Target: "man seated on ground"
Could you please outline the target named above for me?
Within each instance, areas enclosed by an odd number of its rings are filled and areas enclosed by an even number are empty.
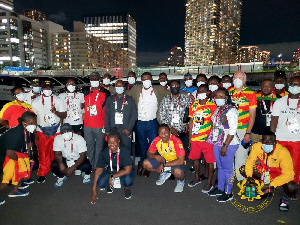
[[[57,188],[61,187],[68,177],[72,176],[75,170],[75,175],[81,175],[82,171],[83,183],[87,184],[90,183],[90,174],[92,170],[92,166],[86,156],[87,149],[86,142],[83,137],[73,132],[71,124],[66,123],[61,126],[61,134],[55,137],[54,141],[53,148],[55,159],[51,164],[51,171],[56,175],[58,179],[54,186]]]
[[[290,154],[288,150],[280,144],[276,142],[276,137],[274,133],[270,132],[267,132],[262,135],[262,142],[257,143],[252,146],[252,150],[249,156],[246,161],[245,170],[244,172],[242,168],[240,169],[241,173],[244,177],[255,178],[263,181],[265,185],[263,186],[262,191],[265,193],[269,193],[271,189],[278,188],[276,187],[283,186],[284,194],[279,206],[279,210],[283,211],[287,211],[289,208],[288,204],[290,198],[294,198],[297,193],[297,184],[293,181],[294,175],[293,166],[293,162]]]
[[[120,144],[120,134],[118,133],[116,128],[112,128],[108,136],[108,147],[101,151],[98,160],[97,166],[94,177],[92,193],[91,198],[91,204],[95,204],[97,197],[97,185],[101,188],[107,188],[107,193],[109,194],[113,193],[114,188],[121,188],[121,184],[124,188],[124,194],[125,199],[131,199],[131,193],[130,188],[133,184],[135,175],[134,167],[132,167],[131,151],[124,146]]]
[[[156,181],[156,185],[161,185],[171,176],[171,172],[177,179],[177,184],[173,192],[182,192],[184,187],[185,181],[185,173],[184,175],[185,167],[185,151],[182,143],[178,137],[171,135],[170,128],[165,124],[160,125],[158,130],[159,136],[154,139],[147,153],[147,158],[143,162],[143,166],[146,170],[156,172],[160,174],[159,178],[160,179]],[[158,152],[158,154],[155,153]]]

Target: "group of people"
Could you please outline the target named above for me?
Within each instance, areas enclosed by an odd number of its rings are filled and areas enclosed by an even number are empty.
[[[115,188],[124,187],[124,195],[127,200],[131,198],[130,188],[133,184],[135,175],[148,177],[152,171],[160,174],[155,185],[161,185],[172,176],[178,179],[174,192],[182,192],[185,185],[186,162],[189,158],[194,164],[189,170],[195,173],[195,178],[186,185],[191,189],[207,179],[202,191],[210,196],[218,196],[217,201],[226,202],[232,199],[232,177],[236,177],[237,181],[257,179],[264,182],[263,192],[267,194],[273,189],[282,186],[285,191],[280,203],[280,210],[288,210],[290,199],[296,199],[300,173],[300,99],[300,76],[290,77],[288,85],[286,75],[281,71],[277,71],[273,79],[264,79],[261,84],[261,91],[255,92],[246,86],[246,74],[239,70],[233,77],[226,75],[221,78],[212,75],[208,80],[205,74],[198,74],[195,81],[190,73],[183,75],[184,87],[177,79],[169,82],[166,73],[159,74],[159,85],[152,85],[152,75],[146,71],[141,77],[141,84],[136,83],[137,78],[135,72],[129,72],[127,85],[123,80],[116,80],[115,85],[111,85],[111,74],[105,74],[102,78],[98,72],[90,73],[90,86],[79,92],[74,78],[67,79],[65,92],[58,95],[54,95],[52,82],[45,80],[41,83],[38,79],[32,80],[32,90],[26,94],[22,87],[16,87],[11,90],[15,100],[5,105],[0,112],[0,123],[10,129],[1,136],[0,158],[3,162],[3,177],[0,190],[6,187],[11,181],[12,187],[8,197],[25,196],[29,194],[25,189],[34,181],[30,179],[31,162],[27,154],[32,150],[32,146],[36,145],[39,157],[38,183],[45,183],[47,174],[51,171],[58,179],[53,187],[59,188],[72,175],[81,175],[85,184],[91,183],[90,174],[94,171],[91,199],[93,205],[97,199],[97,186],[111,194]],[[136,172],[133,163],[133,156],[139,159]],[[203,160],[205,171],[200,174],[200,165]],[[131,148],[133,139],[137,142],[135,148]],[[217,178],[213,181],[213,174],[217,170]]]

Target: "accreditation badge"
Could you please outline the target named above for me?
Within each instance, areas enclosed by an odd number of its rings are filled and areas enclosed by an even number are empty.
[[[300,132],[300,127],[299,122],[298,122],[296,117],[291,118],[293,119],[288,119],[287,123],[285,124],[287,125],[290,132],[290,133],[295,134]]]
[[[117,112],[115,112],[115,124],[123,124],[123,113]]]
[[[90,116],[97,116],[97,110],[96,105],[91,105],[90,107],[89,105],[90,112]]]
[[[173,115],[172,113],[172,124],[179,124],[180,122],[180,117],[178,113],[174,113]]]
[[[269,171],[263,173],[263,178],[264,184],[270,184],[270,175]]]
[[[271,114],[267,114],[266,117],[266,126],[270,126],[271,120]]]

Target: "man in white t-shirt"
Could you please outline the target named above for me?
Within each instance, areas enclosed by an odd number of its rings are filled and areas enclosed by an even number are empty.
[[[77,134],[73,133],[71,124],[65,123],[61,127],[61,134],[56,136],[54,140],[53,149],[55,157],[51,164],[51,171],[58,177],[57,181],[54,186],[55,188],[61,187],[68,177],[72,176],[75,170],[75,175],[82,175],[83,179],[83,183],[87,184],[91,182],[90,179],[90,174],[92,170],[92,166],[86,156],[87,149],[86,142],[83,137]]]
[[[37,78],[34,79],[30,81],[32,90],[29,92],[25,93],[25,102],[31,105],[32,105],[32,101],[37,97],[41,95],[41,83],[39,79]]]
[[[64,118],[64,123],[69,123],[72,127],[73,132],[77,134],[82,135],[83,129],[83,117],[82,113],[84,106],[84,94],[75,92],[76,88],[76,81],[74,78],[70,78],[66,80],[66,92],[59,95],[63,102],[67,107],[67,115],[65,119]]]
[[[45,177],[50,170],[51,161],[54,157],[53,148],[53,142],[56,135],[59,134],[60,130],[59,128],[61,120],[65,118],[67,114],[65,106],[59,97],[52,94],[53,86],[51,81],[45,80],[42,84],[42,95],[34,99],[32,103],[32,109],[37,116],[37,128],[36,143],[38,151],[39,157],[39,164],[38,175],[39,177],[37,181],[39,183],[45,183]]]
[[[299,185],[300,171],[300,108],[300,76],[295,76],[290,79],[289,88],[289,94],[276,101],[274,105],[272,113],[271,126],[271,131],[276,132],[276,136],[277,142],[288,149],[292,157],[295,175],[294,180]]]

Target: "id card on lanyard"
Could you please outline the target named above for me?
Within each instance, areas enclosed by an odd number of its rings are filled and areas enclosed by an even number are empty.
[[[298,99],[297,106],[294,114],[294,112],[291,113],[289,106],[289,96],[287,99],[287,106],[289,111],[288,115],[293,115],[293,117],[291,118],[288,117],[286,123],[285,123],[289,130],[291,134],[293,134],[300,133],[300,127],[299,122],[296,117],[296,115],[297,115],[300,103],[300,99]]]
[[[113,180],[114,184],[114,188],[121,188],[120,178],[118,177],[119,178],[114,178]],[[119,172],[120,164],[120,150],[119,148],[116,154],[117,154],[117,172]],[[111,174],[113,173],[112,158],[112,154],[110,148],[109,150],[109,154],[110,166],[110,170]]]
[[[98,114],[96,105],[99,95],[99,93],[97,93],[95,100],[93,105],[91,105],[91,101],[90,96],[91,92],[89,95],[89,104],[87,108],[87,111],[90,111],[90,115],[91,117],[93,116],[97,116]]]
[[[143,116],[142,117],[146,116],[148,104],[149,104],[149,99],[147,99],[147,104],[142,104],[141,107],[141,111],[139,111],[139,116]],[[142,87],[141,92],[142,103],[144,102],[143,99],[144,101],[143,94],[143,89]],[[151,97],[154,91],[153,90],[153,89],[152,89],[150,93],[150,95]]]
[[[80,118],[79,113],[76,108],[76,102],[75,104],[76,95],[74,92],[74,96],[72,100],[73,101],[69,101],[71,100],[70,96],[67,95],[66,97],[67,99],[67,104],[68,114],[68,118],[73,120],[74,121],[78,121]]]
[[[49,121],[47,122],[51,125],[49,126],[56,126],[57,124],[57,122],[54,114],[52,113],[47,113],[49,114],[45,114],[44,117],[44,122],[45,122]],[[53,96],[51,96],[51,97],[51,104],[50,109],[51,109],[53,105],[54,107]],[[42,96],[42,100],[43,107],[44,109],[45,107],[44,108],[45,105],[45,100],[43,95]],[[45,113],[45,109],[44,110]]]
[[[273,93],[271,93],[270,108],[270,110],[268,111],[265,100],[264,101],[264,97],[262,94],[260,105],[261,114],[264,115],[266,115],[266,126],[270,126],[272,113],[273,107]],[[265,114],[263,114],[262,109],[262,104],[265,112]]]
[[[173,100],[171,96],[170,98],[171,103],[172,119],[171,123],[172,125],[175,124],[179,124],[180,122],[180,105],[181,97],[179,96],[177,108],[177,111],[175,112],[174,113],[173,108],[174,110],[172,101]]]
[[[125,104],[126,98],[124,94],[121,110],[121,112],[117,112],[117,100],[115,96],[115,124],[123,124],[123,109]]]

